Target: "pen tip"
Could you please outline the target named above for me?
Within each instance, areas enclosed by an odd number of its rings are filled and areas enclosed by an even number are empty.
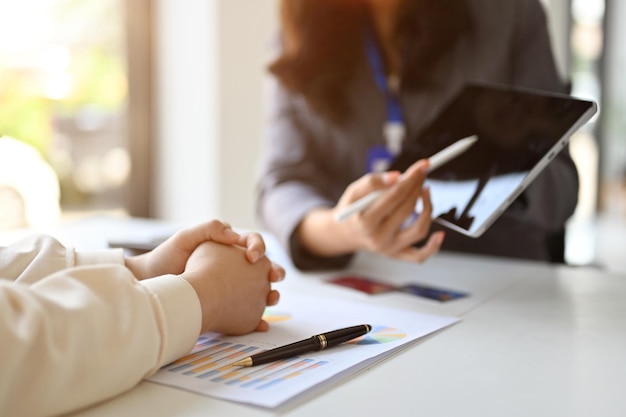
[[[234,362],[229,365],[231,367],[243,366],[244,367],[251,366],[253,365],[253,361],[252,358],[248,357],[235,362]]]

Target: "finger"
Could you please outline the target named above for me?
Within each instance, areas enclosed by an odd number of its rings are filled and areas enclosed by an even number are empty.
[[[247,249],[246,250],[246,257],[250,263],[254,263],[264,256],[266,249],[265,243],[262,237],[259,233],[254,232],[241,235],[237,244]]]
[[[422,213],[428,216],[427,217],[428,219],[432,218],[432,214],[433,208],[431,196],[430,189],[429,187],[424,187],[422,191],[422,204],[423,202]]]
[[[389,172],[377,173],[370,173],[363,176],[352,183],[346,188],[337,205],[337,207],[344,207],[372,192],[378,190],[383,189],[397,182],[401,172],[395,171],[387,171]]]
[[[432,222],[432,205],[430,197],[430,191],[428,188],[424,188],[421,195],[422,203],[422,211],[416,217],[414,212],[410,213],[414,216],[410,221],[395,237],[391,250],[393,252],[404,248],[422,240],[428,236]]]
[[[428,159],[420,159],[414,163],[407,169],[403,175],[403,178],[415,175],[421,175],[425,176],[427,173],[430,166],[430,163]]]
[[[400,237],[406,232],[402,229],[403,223],[407,221],[413,213],[413,209],[405,207],[397,210],[389,217],[380,222],[378,226],[369,230],[366,240],[366,248],[371,251],[384,254],[392,254],[412,243],[406,237],[400,242]]]
[[[398,237],[405,233],[404,231],[414,225],[416,221],[422,218],[420,224],[426,223],[426,233],[430,224],[427,214],[423,216],[416,216],[416,205],[418,200],[423,195],[422,190],[418,189],[416,190],[411,190],[380,225],[381,233],[394,242],[398,241]]]
[[[393,192],[405,197],[409,196],[417,198],[422,192],[428,171],[429,164],[427,160],[420,160],[412,165],[402,176],[402,177],[396,186],[395,185]]]
[[[445,233],[442,230],[431,235],[424,246],[420,248],[408,247],[403,250],[398,252],[392,256],[395,259],[413,262],[421,263],[428,259],[439,251],[445,237]]]
[[[286,273],[285,269],[279,265],[272,262],[271,269],[269,274],[269,278],[270,282],[279,282],[284,280]]]
[[[416,231],[422,232],[422,238],[426,236],[430,225],[429,217],[426,214],[419,224],[423,226],[420,229],[414,228],[408,231],[404,230],[414,225],[415,207],[418,200],[423,194],[422,189],[412,185],[407,190],[401,190],[399,183],[393,191],[389,191],[389,198],[383,202],[386,206],[379,209],[373,208],[371,215],[378,216],[378,219],[374,218],[366,218],[370,213],[365,213],[363,219],[362,227],[369,227],[368,232],[369,246],[379,252],[384,253],[393,253],[421,239],[414,239]],[[405,236],[403,240],[399,238]]]
[[[418,197],[419,199],[428,168],[428,160],[420,160],[412,165],[401,177],[398,182],[373,203],[371,207],[363,213],[363,221],[373,225],[376,219],[380,220],[392,218],[395,225],[391,226],[392,229],[399,225],[412,211]],[[399,215],[400,220],[396,220]]]
[[[239,234],[233,231],[230,226],[217,220],[212,220],[193,227],[187,228],[180,231],[173,237],[178,241],[182,248],[192,251],[200,244],[207,241],[213,241],[225,244],[235,244],[239,238]]]
[[[268,331],[270,327],[268,322],[264,320],[261,320],[257,326],[255,330],[255,331],[260,332],[266,332]]]
[[[219,243],[228,244],[233,244],[237,242],[240,237],[240,235],[233,230],[229,224],[217,220],[213,220],[206,223],[202,228],[204,232],[203,236],[204,240],[198,240],[198,243],[202,243],[204,241],[214,241]]]
[[[277,304],[280,298],[280,293],[276,290],[271,290],[268,294],[266,302],[267,306],[273,306]]]

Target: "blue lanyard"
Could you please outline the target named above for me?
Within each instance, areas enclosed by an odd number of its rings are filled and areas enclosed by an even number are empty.
[[[379,89],[384,95],[387,102],[387,109],[386,118],[387,122],[403,124],[404,121],[402,109],[397,94],[390,89],[385,72],[384,63],[380,48],[372,30],[366,31],[366,52],[369,64],[373,71],[376,83]]]

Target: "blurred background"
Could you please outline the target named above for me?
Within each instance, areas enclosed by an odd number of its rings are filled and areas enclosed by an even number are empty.
[[[276,26],[277,4],[276,0],[24,0],[0,3],[0,136],[0,204],[0,229],[49,228],[67,219],[97,213],[156,218],[186,224],[218,217],[242,228],[256,228],[253,192],[263,125],[263,89],[271,39]],[[579,206],[567,229],[566,260],[573,265],[593,265],[626,272],[626,117],[626,79],[620,76],[626,69],[626,45],[620,42],[626,31],[618,22],[626,18],[626,2],[617,0],[544,0],[557,62],[563,79],[571,82],[572,95],[598,101],[601,113],[572,138],[571,150],[579,170],[581,182]]]

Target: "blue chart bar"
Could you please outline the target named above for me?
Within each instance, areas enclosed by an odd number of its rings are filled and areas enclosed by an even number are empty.
[[[320,367],[330,362],[327,361],[319,361],[303,369],[292,372],[284,376],[277,378],[273,379],[258,387],[257,389],[262,390],[271,388],[274,386],[283,382],[301,375],[306,371],[310,371]]]
[[[265,375],[261,377],[242,384],[242,387],[250,387],[260,383],[266,383],[276,378],[280,378],[284,374],[296,369],[300,368],[312,362],[312,359],[303,359],[285,368],[279,369],[278,371]]]
[[[200,338],[194,347],[194,350],[199,350],[200,348],[204,348],[208,347],[213,344],[217,343],[221,340],[217,339],[212,339]]]
[[[179,372],[209,360],[213,358],[214,354],[218,354],[222,349],[226,348],[232,344],[228,342],[222,342],[211,347],[201,352],[194,353],[189,355],[174,362],[174,365],[180,364],[180,365],[170,368],[169,371],[174,372]]]

